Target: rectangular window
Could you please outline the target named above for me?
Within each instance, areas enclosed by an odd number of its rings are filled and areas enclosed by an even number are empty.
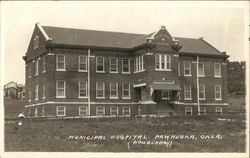
[[[28,77],[31,78],[32,74],[32,63],[29,64],[28,75],[29,73]]]
[[[38,115],[38,110],[36,106],[34,113],[34,117],[37,117]]]
[[[162,100],[169,100],[170,98],[170,91],[166,90],[162,90]]]
[[[180,101],[181,99],[181,92],[179,90],[177,93],[177,97]]]
[[[105,93],[105,87],[104,82],[97,82],[96,85],[96,98],[104,98],[105,96],[104,91]]]
[[[135,61],[134,59],[135,63],[134,61],[135,67],[134,73],[135,72],[140,72],[144,71],[144,57],[143,56],[142,56],[135,57]]]
[[[46,97],[46,93],[45,84],[43,84],[42,95],[42,99],[45,99]]]
[[[206,115],[206,107],[200,107],[200,115]]]
[[[42,117],[46,116],[45,115],[45,106],[43,106],[42,109]]]
[[[86,106],[79,106],[79,116],[87,116],[88,114],[88,107]]]
[[[65,55],[59,54],[57,55],[56,56],[56,70],[59,71],[65,71]]]
[[[118,58],[114,57],[111,57],[110,60],[110,72],[114,72],[117,73],[118,71]]]
[[[118,83],[111,82],[110,85],[110,98],[113,98],[118,99]]]
[[[138,106],[138,115],[141,116],[142,112],[142,106]]]
[[[125,73],[129,73],[130,71],[130,59],[126,58],[123,58],[122,61],[122,72]]]
[[[192,107],[185,107],[185,115],[187,116],[191,116],[192,114]]]
[[[199,99],[204,100],[205,100],[205,85],[199,85]]]
[[[96,57],[96,72],[104,72],[104,57]]]
[[[130,84],[128,83],[123,83],[122,86],[122,98],[125,99],[129,99],[130,97]]]
[[[56,112],[57,116],[66,116],[66,107],[64,106],[57,106],[56,108]]]
[[[87,71],[88,67],[87,69],[87,56],[79,56],[79,71]]]
[[[191,85],[184,85],[184,99],[187,100],[192,100],[191,93]]]
[[[56,97],[59,98],[65,98],[65,81],[59,80],[57,80],[56,83]]]
[[[178,76],[181,76],[181,73],[180,62],[178,62]]]
[[[44,56],[43,61],[43,72],[42,70],[43,73],[46,72],[46,58]]]
[[[116,106],[111,106],[110,109],[110,115],[118,115],[118,107]]]
[[[37,34],[34,38],[33,45],[34,50],[35,49],[39,47],[39,36]]]
[[[222,115],[222,107],[216,107],[215,111],[216,113],[216,115]]]
[[[79,98],[86,98],[87,96],[87,82],[85,81],[80,81],[79,84]]]
[[[171,70],[171,56],[169,55],[161,55],[157,54],[155,57],[155,69],[158,70]]]
[[[103,106],[97,106],[96,109],[96,114],[97,116],[101,116],[105,115],[105,107]]]
[[[127,107],[123,107],[123,115],[126,116],[130,116],[131,114],[130,115],[131,111],[130,107],[126,106]]]
[[[198,66],[198,76],[204,77],[205,76],[204,69],[204,63],[199,63]]]
[[[32,92],[30,87],[29,90],[29,100],[27,101],[31,102],[32,97],[31,99],[32,95]]]
[[[191,76],[191,63],[189,62],[184,62],[184,76]]]
[[[38,84],[36,84],[35,89],[35,100],[38,100]]]
[[[35,61],[35,76],[38,75],[39,67],[39,59]]]
[[[214,66],[214,77],[221,77],[221,64],[217,63],[215,63]]]
[[[221,93],[221,85],[215,85],[215,100],[222,100]]]

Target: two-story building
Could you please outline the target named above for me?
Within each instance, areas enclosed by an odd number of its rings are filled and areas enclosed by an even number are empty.
[[[176,37],[171,36],[163,25],[158,31],[148,34],[140,34],[102,31],[42,26],[38,22],[35,26],[27,52],[24,58],[26,65],[26,69],[27,113],[28,117],[69,117],[138,116],[214,115],[222,115],[227,107],[227,81],[226,60],[229,56],[218,50],[201,38],[197,39]]]

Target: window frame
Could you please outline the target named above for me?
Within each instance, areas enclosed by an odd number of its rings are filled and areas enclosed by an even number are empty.
[[[131,116],[131,107],[129,106],[124,106],[122,109],[123,116]],[[126,115],[125,114],[125,108],[128,108],[128,113],[130,114]]]
[[[192,76],[192,63],[190,62],[184,62],[184,76],[185,76],[189,77]],[[188,74],[187,75],[185,70],[189,70],[190,73]],[[190,67],[186,67],[186,64],[190,65],[188,66]]]
[[[118,82],[110,82],[110,95],[110,99],[118,99]],[[112,90],[115,90],[113,89],[112,88],[112,84],[115,84],[116,89],[115,87],[116,95],[115,97],[111,95],[112,94]]]
[[[118,116],[119,112],[119,110],[118,106],[110,106],[110,116]],[[114,107],[115,109],[116,110],[113,109]],[[115,114],[113,114],[114,111]]]
[[[118,73],[118,58],[116,57],[110,57],[109,60],[110,65],[109,63],[110,66],[109,67],[109,72],[112,73]],[[115,64],[112,64],[112,60],[115,59]],[[115,66],[115,71],[112,70],[112,66]]]
[[[184,85],[184,100],[192,100],[192,86],[190,85]],[[189,92],[188,90],[187,92],[187,86],[189,86],[190,93],[190,98],[187,97],[186,93]]]
[[[215,107],[215,114],[218,115],[222,115],[223,114],[223,110],[222,107]],[[218,110],[219,109],[221,110]],[[221,114],[218,114],[219,113]]]
[[[215,100],[222,100],[222,86],[221,85],[216,85],[214,86]],[[220,91],[219,90],[220,97],[218,99],[216,96],[217,92],[218,93],[216,89],[217,86],[219,87]]]
[[[35,86],[35,95],[34,99],[35,101],[39,100],[39,85],[37,83]]]
[[[65,96],[66,92],[66,81],[62,80],[56,80],[56,98],[66,98],[66,94]],[[64,87],[62,88],[59,89],[63,89],[64,95],[63,96],[59,96],[58,93],[58,82],[63,82],[64,83]]]
[[[144,64],[144,55],[139,56],[135,57],[134,58],[134,63],[135,67],[134,65],[135,70],[134,68],[134,73],[137,73],[145,71]]]
[[[222,70],[221,63],[214,63],[214,77],[217,78],[221,78],[222,76]],[[216,74],[216,65],[219,65],[219,75]]]
[[[199,100],[206,100],[206,94],[205,85],[204,84],[200,84],[199,86]],[[204,97],[202,98],[200,97],[201,95],[200,94],[203,93]],[[203,91],[201,91],[201,87],[203,87]]]
[[[42,73],[45,73],[46,71],[46,57],[44,57],[43,60],[43,67],[42,65],[43,70]]]
[[[84,105],[86,106],[79,106],[78,111],[79,109],[79,117],[84,117],[88,116],[88,106]],[[80,108],[86,108],[84,110]],[[83,115],[82,112],[85,112]]]
[[[105,71],[105,58],[102,56],[96,56],[96,72],[100,73],[104,73]],[[103,70],[101,71],[98,70],[98,66],[100,65],[97,65],[101,63],[98,63],[98,59],[102,58],[103,60],[102,64],[103,68]]]
[[[122,73],[126,74],[127,72],[128,74],[131,73],[130,66],[130,58],[122,58]],[[124,60],[128,60],[128,72],[124,71],[124,67],[125,63],[124,65]]]
[[[88,85],[86,81],[79,81],[78,84],[78,98],[87,98],[88,96]],[[81,90],[84,90],[86,94],[85,96],[81,96]],[[81,84],[85,84],[86,89],[85,87],[85,89],[81,89]]]
[[[200,107],[200,115],[202,116],[206,116],[207,114],[206,109],[208,108],[204,107]],[[203,111],[204,114],[202,114]],[[201,110],[202,109],[204,110]]]
[[[185,116],[192,116],[193,114],[193,112],[192,107],[185,107]],[[187,114],[187,112],[190,112],[192,114]],[[191,109],[189,111],[186,109]]]
[[[105,106],[96,106],[96,116],[105,116]],[[97,113],[99,112],[98,108],[102,108],[102,114],[101,115]]]
[[[39,37],[40,36],[36,35],[33,40],[33,49],[37,49],[39,46]]]
[[[79,55],[78,58],[78,71],[81,72],[87,72],[88,70],[88,57],[84,55]],[[81,69],[81,65],[83,65],[81,64],[86,65],[86,69]],[[85,58],[85,61],[82,61],[81,63],[81,58]]]
[[[65,59],[65,55],[63,54],[57,54],[56,57],[56,71],[66,71],[65,65],[66,65]],[[59,56],[63,56],[63,59],[65,60],[61,61],[58,60]],[[60,62],[62,64],[63,62],[63,68],[58,68],[59,64]]]
[[[205,77],[205,64],[201,62],[202,63],[198,63],[198,76],[201,77]],[[204,74],[200,74],[200,71],[199,64],[202,65],[202,73]]]
[[[125,82],[127,83],[122,83],[122,99],[131,99],[131,95],[130,92],[131,94],[130,89],[130,83],[129,83]],[[128,96],[124,96],[124,84],[128,84],[129,85],[128,89]],[[126,90],[127,92],[127,89],[125,89]]]
[[[66,106],[56,106],[56,115],[57,117],[66,116]],[[61,115],[59,115],[59,112],[63,112],[63,114]],[[63,110],[59,110],[59,108],[63,108]]]
[[[155,71],[172,71],[171,66],[171,55],[160,54],[156,54],[155,57]],[[159,68],[157,68],[158,63],[157,65],[158,62],[159,64]]]
[[[45,83],[43,84],[42,95],[42,99],[45,99],[46,97],[46,90]]]
[[[170,100],[170,91],[168,90],[162,90],[161,93],[162,91],[162,100]],[[165,93],[167,93],[167,97],[164,97],[163,93],[164,94]]]
[[[105,82],[96,82],[96,98],[99,99],[104,99],[105,97]],[[103,96],[102,97],[98,97],[98,90],[102,90]],[[102,85],[102,89],[98,89],[98,83],[102,83],[103,87]]]

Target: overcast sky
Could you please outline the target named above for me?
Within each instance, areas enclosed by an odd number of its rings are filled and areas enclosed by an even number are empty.
[[[246,41],[244,41],[248,35],[248,31],[249,27],[247,21],[249,20],[247,8],[243,6],[248,6],[248,2],[229,2],[221,1],[208,2],[204,1],[194,2],[128,2],[66,2],[61,2],[57,1],[51,2],[2,2],[1,9],[1,24],[3,39],[2,44],[2,55],[1,62],[4,60],[5,71],[4,76],[4,83],[11,81],[21,83],[25,83],[25,64],[21,57],[25,55],[36,21],[43,25],[56,26],[89,29],[124,32],[139,33],[147,34],[158,30],[161,25],[165,25],[167,29],[173,36],[197,38],[203,37],[214,46],[221,51],[226,51],[230,56],[229,60],[235,60],[239,61],[246,60],[247,48]]]

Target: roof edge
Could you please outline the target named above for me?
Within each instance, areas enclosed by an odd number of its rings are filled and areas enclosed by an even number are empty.
[[[43,28],[42,27],[40,23],[36,23],[37,26],[42,33],[46,40],[46,41],[51,40],[52,40],[47,34]]]

